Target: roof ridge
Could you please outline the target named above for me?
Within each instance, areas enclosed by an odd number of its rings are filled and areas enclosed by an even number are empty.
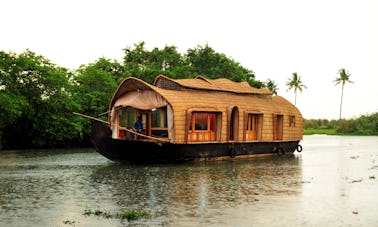
[[[199,75],[198,75],[193,79],[199,79],[207,82],[213,85],[215,85],[212,83],[212,79],[209,79],[203,76]]]

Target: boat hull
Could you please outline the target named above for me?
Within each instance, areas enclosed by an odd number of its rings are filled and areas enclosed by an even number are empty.
[[[232,159],[249,158],[255,156],[274,154],[282,155],[286,153],[291,153],[295,151],[300,141],[258,142],[234,142],[220,143],[176,144],[165,142],[138,140],[123,140],[111,138],[111,131],[107,125],[101,122],[92,120],[92,142],[97,152],[109,159],[115,161],[133,163],[170,163],[185,162],[199,160],[219,160]]]

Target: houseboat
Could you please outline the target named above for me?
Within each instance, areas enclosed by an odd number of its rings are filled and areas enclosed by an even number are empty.
[[[180,162],[196,160],[219,160],[248,158],[260,155],[293,153],[296,149],[300,152],[302,148],[299,144],[303,135],[303,119],[300,111],[283,97],[275,96],[266,88],[259,89],[251,87],[247,82],[234,82],[224,78],[216,79],[208,79],[202,76],[198,76],[192,79],[173,79],[160,75],[156,77],[153,85],[133,77],[126,78],[118,87],[111,100],[108,115],[108,122],[92,118],[92,141],[97,152],[112,160],[131,163],[168,162]]]

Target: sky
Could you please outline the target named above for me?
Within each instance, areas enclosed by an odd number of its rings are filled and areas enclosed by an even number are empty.
[[[71,69],[77,69],[80,65],[92,63],[103,57],[121,62],[124,55],[123,49],[144,41],[146,49],[163,48],[167,45],[176,47],[180,53],[185,53],[188,49],[207,44],[217,52],[222,53],[255,72],[256,79],[263,81],[272,78],[278,85],[278,95],[282,96],[294,103],[294,90],[287,91],[286,83],[295,71],[307,87],[302,93],[298,93],[297,106],[306,119],[317,118],[338,119],[340,106],[341,86],[334,83],[340,68],[345,68],[351,75],[350,79],[354,82],[345,84],[342,118],[353,118],[378,112],[378,0],[248,0],[122,0],[0,0],[0,51],[21,53],[27,49],[45,57],[57,65]]]

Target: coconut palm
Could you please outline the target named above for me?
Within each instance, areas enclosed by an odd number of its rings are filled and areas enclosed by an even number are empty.
[[[342,87],[341,95],[340,108],[339,116],[339,120],[341,120],[342,107],[343,97],[344,86],[346,82],[353,83],[355,83],[354,82],[350,80],[350,78],[351,74],[343,68],[342,68],[338,70],[339,77],[334,80],[336,86],[337,85],[341,83]]]
[[[277,95],[278,87],[278,86],[275,82],[274,80],[268,79],[266,82],[266,87],[271,91],[273,95]]]
[[[295,106],[296,104],[297,95],[297,91],[298,89],[301,93],[304,88],[307,88],[303,83],[301,80],[301,78],[295,71],[292,75],[292,77],[288,79],[288,82],[286,84],[288,87],[287,91],[293,89],[294,89],[295,97]]]

